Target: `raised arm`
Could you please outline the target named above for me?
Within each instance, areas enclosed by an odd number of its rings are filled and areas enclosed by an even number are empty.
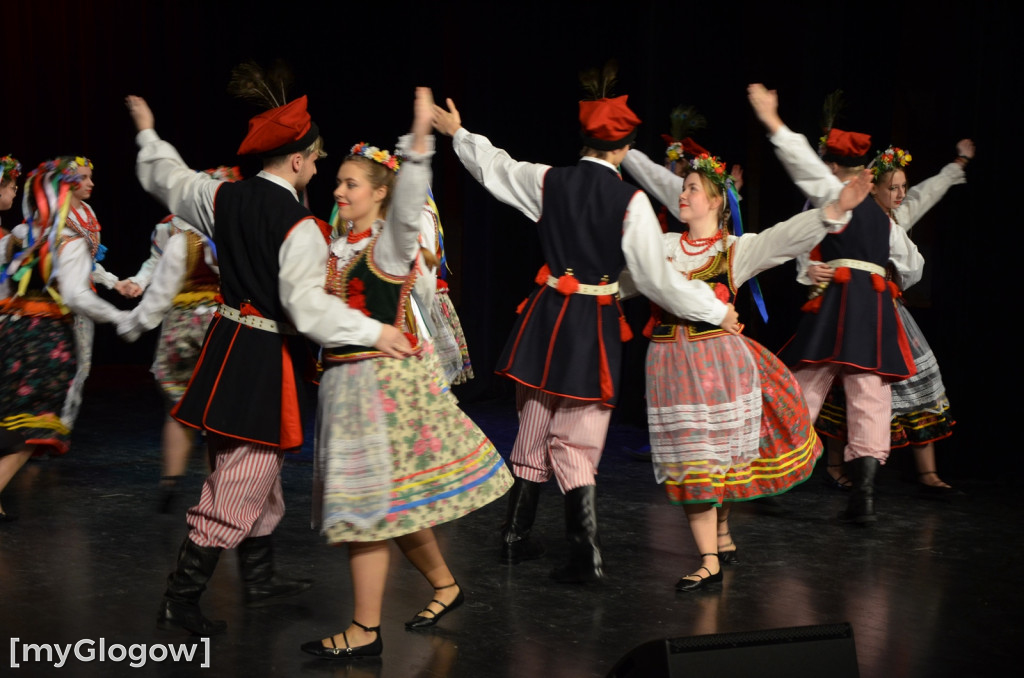
[[[820,207],[830,200],[837,198],[843,184],[821,159],[804,136],[793,132],[784,125],[777,112],[778,102],[777,93],[773,90],[768,90],[760,83],[748,86],[748,99],[757,117],[765,126],[777,157],[789,176],[815,207]]]
[[[644,153],[635,149],[630,149],[623,162],[622,166],[641,187],[668,208],[668,212],[678,221],[679,198],[684,185],[684,179],[662,165],[655,163]]]
[[[739,285],[763,271],[810,251],[830,232],[841,230],[849,221],[852,215],[850,211],[870,194],[872,174],[868,169],[863,172],[845,185],[837,200],[829,203],[825,208],[806,211],[758,233],[744,235],[736,243],[736,254],[733,264],[734,281]]]
[[[462,127],[460,114],[449,97],[446,108],[434,105],[434,129],[453,138],[453,148],[462,163],[475,179],[479,182],[497,199],[517,209],[533,221],[538,221],[541,213],[544,175],[550,167],[546,165],[514,161],[504,150],[496,148],[486,137],[470,133]]]
[[[434,104],[430,88],[417,88],[414,109],[414,117],[411,133],[400,138],[396,146],[396,153],[404,157],[395,185],[386,226],[380,237],[382,246],[376,254],[389,273],[403,276],[419,252],[421,234],[424,228],[424,210],[431,178],[431,159],[434,153],[434,138],[431,134]],[[387,257],[387,263],[381,257]]]
[[[957,159],[942,168],[938,174],[916,185],[909,190],[903,202],[893,210],[893,218],[902,229],[909,231],[923,215],[940,200],[948,189],[955,185],[966,183],[964,168],[973,157],[975,152],[975,145],[971,139],[963,139],[957,143]]]
[[[214,213],[213,209],[216,192],[222,182],[213,179],[208,175],[196,172],[188,167],[173,146],[159,138],[154,128],[154,117],[145,100],[136,96],[128,96],[126,103],[137,130],[136,141],[139,147],[136,168],[136,173],[143,188],[173,212],[209,235],[213,234]]]

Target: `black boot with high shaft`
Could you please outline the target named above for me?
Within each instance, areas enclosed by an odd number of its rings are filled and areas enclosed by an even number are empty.
[[[875,522],[877,518],[874,506],[874,487],[875,477],[881,462],[875,457],[860,457],[846,463],[852,475],[852,488],[846,510],[838,514],[841,522],[864,525]]]
[[[500,560],[505,563],[514,564],[524,561],[539,558],[545,550],[543,545],[536,536],[531,537],[531,532],[534,522],[542,484],[516,477],[509,495],[509,503],[505,522],[502,527],[502,540]]]
[[[274,569],[272,535],[247,538],[240,543],[237,549],[237,555],[241,577],[244,583],[244,596],[246,605],[250,607],[259,607],[276,603],[279,599],[295,595],[309,589],[313,582],[307,579],[292,579],[276,573]]]
[[[200,547],[186,537],[179,552],[176,570],[168,576],[167,586],[157,619],[157,627],[164,630],[183,629],[200,636],[209,636],[223,633],[226,629],[226,623],[222,621],[211,621],[203,616],[199,607],[199,599],[217,564],[222,549],[215,547]]]
[[[598,582],[604,580],[603,562],[598,538],[596,508],[596,487],[591,485],[571,489],[565,496],[566,539],[569,545],[569,560],[567,565],[552,571],[551,576],[560,583],[583,583]]]

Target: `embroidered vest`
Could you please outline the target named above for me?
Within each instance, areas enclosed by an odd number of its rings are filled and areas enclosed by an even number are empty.
[[[326,291],[339,297],[349,306],[382,323],[394,325],[408,334],[417,335],[417,324],[411,306],[410,295],[416,278],[415,267],[406,276],[393,276],[379,269],[373,261],[373,252],[378,241],[379,233],[370,242],[343,270],[338,270],[338,257],[332,253],[328,259],[326,286]],[[372,347],[350,345],[323,349],[324,365],[386,356]]]

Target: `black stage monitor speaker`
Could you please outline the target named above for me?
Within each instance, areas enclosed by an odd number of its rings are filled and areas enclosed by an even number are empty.
[[[848,623],[822,625],[664,639],[642,644],[623,657],[606,678],[705,678],[712,676],[727,678],[822,678],[859,678],[852,628]]]

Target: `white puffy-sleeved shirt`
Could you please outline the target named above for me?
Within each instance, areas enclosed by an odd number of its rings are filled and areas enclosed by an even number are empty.
[[[328,247],[316,222],[311,218],[302,221],[291,230],[279,249],[279,298],[291,321],[298,331],[322,346],[375,345],[381,333],[381,323],[348,306],[339,298],[324,290],[328,252]],[[164,203],[171,211],[209,236],[214,236],[214,201],[220,182],[188,168],[174,147],[162,140],[153,129],[139,131],[136,140],[140,148],[136,168],[138,177],[144,188]],[[263,170],[258,175],[286,189],[298,200],[296,188],[283,178]]]
[[[632,282],[639,291],[660,306],[679,317],[719,325],[727,313],[727,306],[715,297],[709,286],[699,281],[691,281],[676,274],[666,261],[660,240],[661,230],[649,200],[642,191],[637,191],[629,204],[624,221],[621,245]],[[515,161],[504,151],[493,146],[486,137],[470,133],[461,127],[453,137],[453,146],[462,163],[481,184],[499,200],[517,209],[534,222],[540,219],[543,200],[543,185],[545,173],[550,169],[549,165]],[[598,163],[619,171],[604,160],[585,157],[581,161]]]
[[[816,208],[836,198],[843,187],[843,182],[833,174],[804,136],[793,132],[784,125],[769,137],[778,158],[793,181]],[[890,228],[890,260],[900,278],[917,282],[923,273],[924,259],[903,228]],[[798,282],[807,285],[814,284],[807,276],[807,269],[813,262],[807,254],[797,258]]]

